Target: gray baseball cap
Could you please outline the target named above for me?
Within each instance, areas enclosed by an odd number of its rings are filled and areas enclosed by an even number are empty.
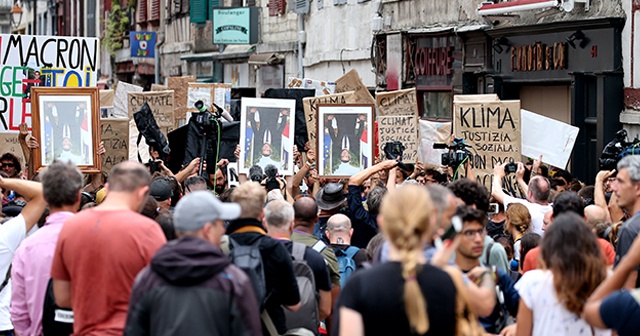
[[[175,209],[174,216],[174,226],[176,230],[185,232],[196,231],[202,228],[206,223],[213,222],[217,220],[231,220],[239,218],[241,214],[241,208],[239,204],[235,203],[224,203],[219,200],[209,191],[195,191],[183,197],[178,203]]]

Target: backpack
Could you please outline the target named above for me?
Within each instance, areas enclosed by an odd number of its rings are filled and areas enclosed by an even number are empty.
[[[313,271],[304,259],[306,245],[298,242],[293,242],[292,253],[294,271],[300,294],[300,300],[301,306],[297,312],[292,312],[284,308],[286,318],[286,322],[289,335],[295,335],[294,330],[302,328],[312,331],[313,334],[317,334],[319,323],[318,293],[316,291],[316,285]]]
[[[340,274],[340,282],[341,288],[344,288],[347,280],[350,276],[356,269],[356,263],[354,259],[353,259],[359,250],[359,248],[353,246],[349,246],[345,251],[339,248],[334,249],[338,262]]]
[[[232,238],[228,237],[229,242],[231,247],[229,257],[232,263],[246,273],[250,279],[253,286],[257,301],[260,305],[260,311],[263,311],[267,297],[266,296],[266,283],[264,275],[264,267],[259,247],[261,238],[256,240],[252,245],[242,245],[238,243]]]
[[[43,308],[42,323],[42,334],[48,336],[68,336],[73,334],[73,311],[68,309],[62,308],[56,305],[53,290],[53,280],[50,279],[46,290]]]

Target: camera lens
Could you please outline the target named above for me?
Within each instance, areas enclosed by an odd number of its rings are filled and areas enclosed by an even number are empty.
[[[199,101],[196,101],[194,105],[196,109],[201,110],[204,106],[204,102],[201,100],[197,100]]]

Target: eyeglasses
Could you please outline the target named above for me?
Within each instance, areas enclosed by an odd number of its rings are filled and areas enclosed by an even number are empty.
[[[16,166],[12,163],[2,163],[2,165],[1,163],[2,167],[5,167],[12,168]]]
[[[462,233],[465,237],[470,239],[473,238],[478,234],[482,237],[483,236],[486,234],[486,229],[484,228],[476,230],[468,230],[462,231]]]

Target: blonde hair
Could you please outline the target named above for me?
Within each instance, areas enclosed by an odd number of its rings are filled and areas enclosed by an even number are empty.
[[[529,211],[525,205],[518,203],[512,203],[507,207],[506,212],[506,216],[507,218],[505,222],[504,231],[509,232],[515,228],[519,233],[524,233],[528,230],[531,225],[531,216]]]
[[[405,310],[410,324],[413,330],[420,334],[426,333],[429,329],[429,321],[427,313],[427,304],[416,278],[419,259],[423,252],[423,237],[431,228],[431,220],[430,215],[433,209],[431,198],[425,188],[417,185],[406,185],[390,191],[383,199],[380,212],[384,222],[382,229],[388,240],[400,253],[402,268],[402,275],[405,281],[404,288],[404,296]]]
[[[239,204],[241,208],[241,218],[252,218],[259,219],[262,214],[266,193],[265,189],[257,182],[246,182],[234,189],[231,195],[231,201]]]

